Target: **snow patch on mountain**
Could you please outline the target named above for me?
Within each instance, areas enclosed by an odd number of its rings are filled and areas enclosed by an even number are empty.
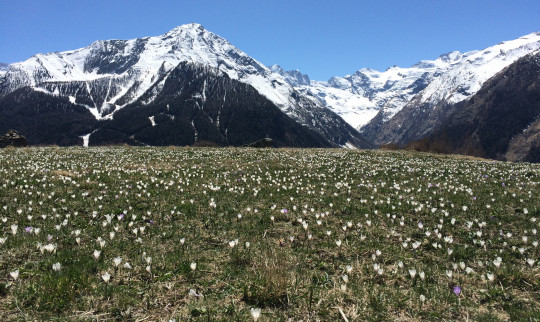
[[[80,136],[79,137],[83,139],[83,147],[89,147],[89,143],[91,135],[95,133],[98,130],[95,130],[87,134]]]

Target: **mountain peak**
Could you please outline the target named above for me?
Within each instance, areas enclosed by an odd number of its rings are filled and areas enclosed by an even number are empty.
[[[298,70],[291,70],[287,71],[285,70],[280,66],[276,64],[273,65],[268,68],[274,73],[276,73],[280,75],[285,78],[285,79],[289,84],[293,86],[310,85],[310,80],[308,76],[308,75],[302,73]]]
[[[193,62],[214,68],[234,79],[251,85],[280,108],[285,109],[297,103],[290,95],[291,88],[281,77],[274,75],[263,65],[232,45],[225,39],[207,30],[201,24],[191,23],[179,26],[162,35],[126,40],[113,40],[97,41],[86,47],[66,52],[36,55],[26,61],[10,65],[10,71],[2,72],[2,76],[11,73],[10,81],[0,88],[0,94],[11,92],[21,87],[28,86],[53,93],[57,82],[83,81],[88,82],[105,83],[105,92],[109,93],[102,102],[96,103],[91,100],[85,105],[97,119],[112,117],[112,113],[137,100],[149,89],[154,90],[153,95],[148,96],[148,103],[155,98],[168,75],[180,62]],[[83,102],[70,92],[61,92],[61,96],[74,97],[76,103]],[[84,93],[92,91],[83,89]]]
[[[183,30],[196,30],[201,31],[206,29],[200,24],[198,23],[188,23],[190,24],[186,24],[178,26],[172,29],[170,32],[174,31]]]
[[[182,25],[181,27],[189,28],[194,29],[204,29],[204,28],[201,24],[193,22],[191,23]]]
[[[184,37],[187,35],[195,35],[199,34],[208,33],[208,32],[201,24],[195,23],[191,23],[187,24],[181,25],[172,29],[163,35],[162,34],[162,38],[177,37]]]
[[[377,73],[378,71],[374,69],[370,68],[363,68],[359,70],[355,73]]]
[[[279,72],[277,73],[284,72],[284,70],[280,65],[276,64],[273,65],[268,67],[274,72]]]
[[[458,59],[461,54],[459,51],[453,51],[439,56],[439,59],[443,61],[444,62],[448,62],[453,61]]]

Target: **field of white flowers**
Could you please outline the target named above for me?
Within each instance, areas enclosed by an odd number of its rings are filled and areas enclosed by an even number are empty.
[[[76,148],[46,148],[0,149],[0,315],[9,320],[51,319],[88,320],[126,319],[131,320],[329,320],[540,320],[540,252],[538,247],[540,224],[540,166],[403,152],[370,151],[273,149],[144,148],[122,147]]]

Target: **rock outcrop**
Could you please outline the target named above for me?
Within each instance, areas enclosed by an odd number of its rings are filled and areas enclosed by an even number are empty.
[[[25,137],[15,130],[9,130],[6,134],[0,137],[0,148],[4,148],[8,146],[20,147],[24,147],[28,145]]]

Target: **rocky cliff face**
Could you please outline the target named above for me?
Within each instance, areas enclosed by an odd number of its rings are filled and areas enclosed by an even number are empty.
[[[287,71],[285,70],[280,66],[276,64],[269,67],[271,71],[280,75],[291,85],[295,87],[298,86],[309,86],[311,83],[310,79],[308,75],[304,74],[297,70],[293,70]]]

